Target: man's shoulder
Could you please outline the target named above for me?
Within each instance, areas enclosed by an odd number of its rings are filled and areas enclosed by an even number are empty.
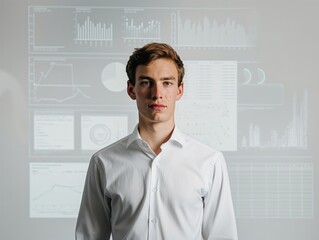
[[[209,159],[214,162],[219,159],[223,159],[223,155],[222,152],[215,148],[193,137],[186,134],[184,134],[185,138],[185,147],[186,151],[189,156],[193,156],[195,155],[197,159]]]
[[[99,150],[93,154],[93,158],[112,154],[113,153],[119,153],[124,152],[124,151],[127,147],[127,143],[130,136],[131,135],[127,135],[127,136],[122,138],[111,144]]]
[[[198,150],[202,150],[206,152],[217,153],[221,152],[220,151],[213,147],[193,137],[186,134],[184,134],[185,138],[186,146],[194,148]]]

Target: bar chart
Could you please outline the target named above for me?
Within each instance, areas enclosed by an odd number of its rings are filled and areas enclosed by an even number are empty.
[[[250,123],[248,127],[248,133],[241,138],[241,142],[239,144],[242,149],[253,148],[264,148],[285,149],[289,148],[300,149],[307,149],[308,145],[307,141],[308,123],[308,94],[306,90],[301,97],[300,95],[299,99],[295,94],[292,99],[292,109],[291,118],[282,130],[274,129],[264,130],[261,124],[254,123]]]
[[[78,41],[101,41],[112,42],[113,40],[113,25],[112,23],[108,24],[99,22],[96,23],[90,19],[89,15],[83,24],[78,23],[77,26],[77,36],[75,40]]]
[[[150,20],[146,22],[141,22],[137,23],[133,18],[125,18],[124,36],[123,37],[124,43],[129,44],[136,44],[145,42],[160,41],[161,37],[161,23],[157,20]]]
[[[177,44],[179,47],[198,48],[211,48],[244,49],[255,47],[255,29],[251,22],[246,20],[247,16],[243,17],[234,15],[226,11],[222,16],[221,13],[222,11],[214,13],[199,9],[191,11],[182,10],[178,11],[177,20]],[[243,15],[247,14],[249,17],[249,13],[243,13]]]

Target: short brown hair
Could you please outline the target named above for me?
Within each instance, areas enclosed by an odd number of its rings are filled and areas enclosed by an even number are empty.
[[[136,69],[139,65],[147,65],[151,62],[158,59],[162,58],[166,58],[172,60],[175,64],[177,69],[178,75],[178,86],[182,83],[184,75],[184,68],[183,63],[176,51],[169,45],[165,43],[154,43],[156,42],[147,44],[141,48],[135,48],[135,50],[128,60],[126,67],[126,72],[130,82],[134,87],[135,83],[135,79]]]

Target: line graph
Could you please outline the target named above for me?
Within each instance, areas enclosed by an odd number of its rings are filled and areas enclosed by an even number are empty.
[[[53,194],[55,193],[53,192],[58,192],[62,190],[63,191],[65,190],[67,192],[69,191],[77,194],[81,194],[82,192],[82,191],[81,187],[77,186],[70,186],[58,184],[54,184],[47,190],[39,195],[34,197],[32,200],[33,201],[41,200],[41,198],[43,198],[52,193]]]
[[[38,57],[30,57],[29,62],[29,101],[30,105],[76,106],[91,105],[101,105],[105,106],[122,105],[132,106],[133,102],[127,97],[126,90],[126,76],[123,56],[116,57],[112,56],[96,57],[98,56],[48,57],[36,56]],[[119,100],[114,102],[114,98]]]
[[[89,164],[85,163],[30,163],[30,218],[71,218],[76,217],[78,211],[87,168]]]
[[[80,98],[91,99],[83,90],[83,89],[92,87],[88,84],[76,84],[74,74],[74,67],[72,63],[66,63],[51,61],[35,65],[35,63],[30,63],[30,77],[34,77],[30,80],[31,86],[32,100],[36,103],[58,103],[60,104],[76,98]]]

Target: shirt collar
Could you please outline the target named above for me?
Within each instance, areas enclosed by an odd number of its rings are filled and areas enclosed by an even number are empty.
[[[138,128],[138,124],[137,124],[134,129],[130,136],[129,135],[128,141],[126,146],[127,148],[134,142],[138,140],[142,140],[139,133]]]
[[[183,146],[184,145],[186,141],[185,136],[179,129],[175,124],[175,126],[173,132],[168,142],[169,142],[171,141],[176,143],[179,144],[182,148]]]
[[[182,147],[185,143],[185,137],[183,133],[178,129],[176,125],[175,126],[173,132],[170,138],[167,142],[172,142],[176,143]],[[138,124],[137,124],[134,129],[130,136],[129,135],[128,141],[126,147],[128,148],[133,142],[138,141],[143,141],[139,133],[138,128]]]

